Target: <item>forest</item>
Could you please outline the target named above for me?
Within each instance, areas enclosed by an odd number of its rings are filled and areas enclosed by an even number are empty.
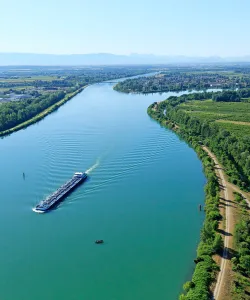
[[[59,93],[54,93],[50,95],[42,96],[38,98],[12,102],[8,102],[0,105],[0,131],[4,131],[13,127],[33,117],[50,106],[61,100],[65,97],[66,93],[64,92],[57,92]]]

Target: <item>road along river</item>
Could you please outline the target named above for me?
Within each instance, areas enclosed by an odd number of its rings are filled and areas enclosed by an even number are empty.
[[[112,89],[112,84],[102,83],[90,86],[77,96],[40,122],[0,140],[0,171],[1,187],[0,234],[1,238],[0,263],[0,298],[4,300],[23,299],[27,300],[82,299],[128,300],[177,299],[183,283],[192,275],[195,255],[203,219],[203,213],[198,212],[198,204],[204,201],[203,189],[205,182],[201,164],[193,150],[173,132],[162,127],[147,115],[147,108],[152,102],[162,100],[175,93],[146,95],[118,93]],[[89,179],[65,199],[56,210],[46,214],[37,214],[32,211],[32,207],[70,178],[74,172],[89,170]],[[105,243],[101,245],[94,244],[95,239],[103,239]]]

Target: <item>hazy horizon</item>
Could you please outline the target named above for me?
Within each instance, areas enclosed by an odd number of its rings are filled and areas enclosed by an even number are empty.
[[[0,66],[21,65],[39,65],[43,66],[56,65],[66,66],[103,65],[157,65],[178,64],[182,64],[217,63],[250,63],[250,56],[234,57],[228,57],[210,56],[206,57],[198,56],[173,56],[137,54],[125,55],[119,55],[110,53],[76,54],[47,54],[25,53],[0,53]]]
[[[236,58],[249,57],[250,59],[250,52],[244,55],[233,55],[235,56],[229,55],[224,55],[226,56],[220,55],[186,55],[185,53],[181,54],[165,54],[145,53],[133,53],[135,52],[127,53],[119,53],[105,52],[101,52],[95,51],[97,52],[76,53],[60,53],[40,52],[31,52],[11,51],[0,51],[0,54],[14,54],[37,55],[41,55],[62,56],[69,56],[96,55],[103,55],[124,56],[138,56],[151,57],[149,56],[158,57],[177,57],[198,58]]]

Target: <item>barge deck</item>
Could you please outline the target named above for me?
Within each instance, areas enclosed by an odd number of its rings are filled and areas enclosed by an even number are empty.
[[[46,212],[56,205],[59,204],[66,195],[73,190],[76,186],[82,182],[87,178],[87,174],[82,172],[76,172],[72,178],[44,200],[42,201],[33,208],[33,211],[40,213]]]

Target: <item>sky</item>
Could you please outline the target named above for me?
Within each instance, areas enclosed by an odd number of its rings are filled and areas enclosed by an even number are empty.
[[[106,53],[121,54],[128,54],[132,53],[166,55],[205,56],[220,56],[225,57],[250,55],[250,41],[248,37],[250,28],[250,0],[88,0],[0,0],[1,13],[0,22],[0,52],[13,52],[63,54]]]

